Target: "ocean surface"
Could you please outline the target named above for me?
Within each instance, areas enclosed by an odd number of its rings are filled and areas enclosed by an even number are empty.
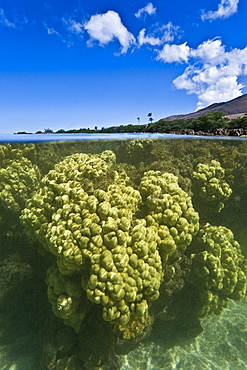
[[[0,370],[76,370],[113,369],[130,370],[188,370],[241,370],[247,367],[247,138],[191,136],[158,134],[48,134],[44,135],[0,135]]]

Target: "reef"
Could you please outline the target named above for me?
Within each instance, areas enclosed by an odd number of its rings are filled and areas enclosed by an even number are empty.
[[[247,283],[246,277],[247,275],[247,261],[241,252],[240,244],[234,238],[234,236],[230,229],[222,226],[213,226],[206,224],[199,232],[196,238],[196,250],[201,252],[191,253],[192,265],[190,280],[192,284],[196,286],[199,298],[196,305],[197,314],[200,318],[212,313],[220,314],[225,307],[227,307],[228,298],[238,301],[246,295]]]
[[[232,193],[232,190],[229,185],[224,179],[225,173],[219,162],[215,160],[211,160],[211,162],[209,165],[201,163],[198,164],[196,171],[193,172],[193,177],[196,181],[195,187],[200,188],[196,191],[201,200],[201,205],[203,204],[207,207],[216,212],[220,212],[224,207],[224,201],[228,199]]]
[[[194,210],[190,197],[179,187],[177,177],[172,174],[151,171],[144,174],[138,189],[127,185],[127,175],[113,170],[112,166],[115,161],[115,154],[109,150],[97,155],[77,154],[67,157],[42,179],[38,190],[28,202],[20,217],[30,237],[41,242],[45,249],[55,255],[60,274],[51,273],[48,278],[49,288],[48,295],[56,315],[65,319],[65,322],[74,326],[73,317],[79,305],[80,296],[77,286],[67,290],[61,275],[80,274],[81,290],[85,291],[89,300],[103,306],[103,320],[123,326],[128,324],[131,318],[140,319],[147,314],[152,301],[157,300],[164,273],[162,266],[177,248],[186,249],[199,227],[198,215]],[[74,320],[81,321],[81,316]],[[73,296],[72,291],[78,291]]]
[[[89,369],[109,364],[117,354],[127,353],[137,346],[139,342],[156,332],[167,337],[175,331],[194,337],[201,332],[200,319],[211,314],[221,314],[230,299],[237,301],[246,296],[247,282],[247,260],[229,225],[223,223],[223,212],[230,216],[228,204],[238,204],[234,197],[236,173],[235,167],[227,168],[226,148],[222,148],[222,159],[215,155],[216,151],[213,144],[210,154],[204,148],[196,147],[187,153],[182,144],[178,143],[176,150],[169,144],[158,147],[149,139],[111,145],[113,149],[101,150],[88,146],[87,154],[77,146],[72,149],[70,155],[68,149],[59,150],[55,145],[51,150],[51,159],[47,166],[39,164],[38,153],[43,153],[45,159],[48,155],[45,147],[37,149],[32,145],[17,147],[6,145],[0,145],[0,205],[5,219],[0,219],[0,229],[6,228],[6,221],[13,214],[19,217],[18,236],[15,241],[28,239],[26,254],[41,253],[43,272],[38,274],[47,285],[47,294],[52,313],[49,317],[51,324],[50,335],[56,335],[57,327],[64,336],[73,338],[70,350],[66,352],[64,363],[79,364]],[[56,353],[47,368],[60,361],[58,347]],[[101,343],[101,350],[97,352],[94,343]],[[35,269],[30,260],[24,266]],[[10,223],[6,234],[13,235]],[[145,161],[144,154],[148,148],[149,153]],[[242,187],[239,197],[245,195]],[[245,168],[242,163],[242,177]]]
[[[0,149],[0,162],[1,166],[0,171],[0,204],[8,210],[18,213],[24,208],[26,202],[32,195],[36,189],[41,176],[38,166],[32,163],[25,155],[29,148],[25,148],[23,151],[19,149],[14,149],[9,145],[5,146],[1,144]]]

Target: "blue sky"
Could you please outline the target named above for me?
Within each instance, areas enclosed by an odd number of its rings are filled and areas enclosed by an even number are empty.
[[[0,0],[0,133],[11,133],[19,131],[35,132],[49,128],[55,131],[60,129],[105,127],[131,123],[136,125],[138,116],[141,123],[147,123],[147,114],[151,111],[155,120],[174,114],[189,113],[213,103],[230,100],[247,92],[247,37],[246,26],[247,0],[155,0],[150,2],[139,0],[93,0],[89,1],[81,0]]]

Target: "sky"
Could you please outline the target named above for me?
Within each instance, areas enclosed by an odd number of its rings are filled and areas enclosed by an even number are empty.
[[[214,103],[231,100],[247,92],[247,35],[246,28],[247,0],[155,0],[151,2],[140,0],[45,0],[0,0],[0,133],[12,133],[21,131],[32,132],[49,129],[56,131],[60,129],[97,128],[148,122],[148,113],[152,113],[154,121],[171,115],[189,113]]]

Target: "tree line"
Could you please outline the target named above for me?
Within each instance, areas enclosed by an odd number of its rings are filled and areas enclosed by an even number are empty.
[[[100,130],[96,125],[93,129],[89,128],[85,128],[66,130],[61,129],[55,132],[50,129],[45,129],[44,132],[39,131],[35,133],[183,133],[187,131],[214,133],[218,129],[225,129],[229,130],[236,129],[242,129],[247,130],[247,115],[233,119],[229,119],[225,117],[225,113],[220,111],[212,112],[198,118],[182,119],[176,119],[172,121],[168,121],[164,119],[154,122],[151,116],[149,116],[149,123],[145,124],[132,124],[107,127],[108,128],[102,127]]]

